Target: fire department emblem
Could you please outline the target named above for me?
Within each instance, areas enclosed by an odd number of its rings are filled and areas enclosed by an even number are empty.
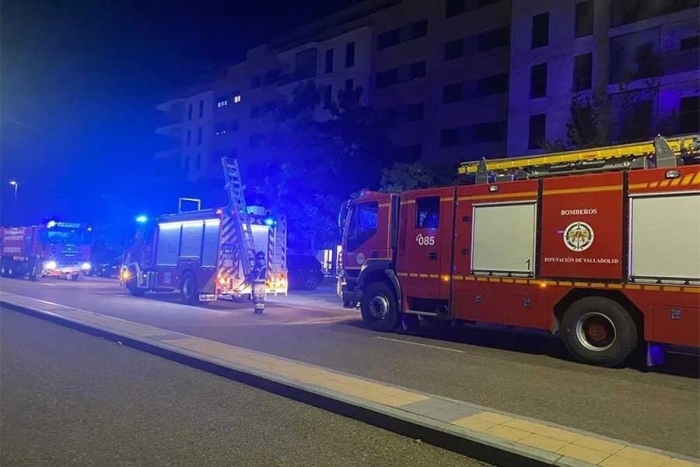
[[[357,264],[362,265],[365,261],[365,255],[361,252],[357,254],[356,257]]]
[[[570,224],[564,231],[563,238],[565,244],[571,251],[580,252],[587,250],[592,245],[594,238],[594,232],[590,225],[584,222],[577,221]]]

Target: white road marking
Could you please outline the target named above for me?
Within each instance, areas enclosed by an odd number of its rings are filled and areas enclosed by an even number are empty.
[[[376,338],[389,341],[425,347],[452,352],[459,353],[467,353],[461,350],[443,347],[425,344],[418,343],[404,340],[398,339],[389,338],[380,336],[376,336]]]

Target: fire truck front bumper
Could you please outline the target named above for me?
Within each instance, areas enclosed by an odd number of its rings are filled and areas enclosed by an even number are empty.
[[[76,275],[82,273],[84,274],[89,272],[91,268],[91,264],[87,261],[68,264],[62,264],[59,262],[52,260],[43,262],[42,275],[47,276],[57,276]]]

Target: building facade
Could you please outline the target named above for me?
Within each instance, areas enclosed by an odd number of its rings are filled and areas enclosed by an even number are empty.
[[[541,152],[544,144],[567,140],[567,124],[570,120],[572,99],[580,97],[598,102],[593,96],[606,96],[609,119],[609,140],[613,142],[650,137],[657,133],[674,134],[698,132],[700,124],[700,88],[699,9],[697,0],[513,0],[510,74],[511,78],[508,119],[508,156]]]
[[[312,80],[325,91],[314,118],[319,120],[330,118],[329,104],[337,102],[339,90],[362,87],[361,103],[380,112],[389,126],[390,136],[402,160],[430,159],[452,164],[473,157],[496,157],[506,152],[510,31],[510,0],[445,0],[439,3],[416,0],[369,0],[248,51],[246,60],[223,69],[215,79],[203,80],[179,97],[157,106],[164,114],[164,122],[157,133],[168,137],[168,146],[158,155],[173,158],[186,170],[190,180],[219,176],[221,155],[237,156],[241,162],[254,158],[265,136],[264,116],[289,99],[298,85]],[[206,118],[189,120],[186,108],[195,101],[195,110],[206,93]],[[188,132],[199,131],[199,122],[204,133],[198,146],[187,139]]]
[[[382,113],[399,160],[430,160],[452,165],[465,160],[511,156],[541,152],[546,143],[566,142],[573,98],[607,95],[609,103],[609,141],[619,141],[644,133],[676,134],[697,131],[700,118],[698,0],[439,0],[368,0],[248,51],[244,61],[221,69],[218,73],[192,86],[180,96],[157,106],[163,114],[163,124],[156,130],[167,141],[159,155],[181,165],[190,180],[220,178],[220,156],[236,156],[242,164],[256,158],[266,134],[265,116],[291,97],[299,85],[313,80],[324,92],[314,117],[320,121],[331,118],[329,109],[343,89],[363,88],[362,103]]]

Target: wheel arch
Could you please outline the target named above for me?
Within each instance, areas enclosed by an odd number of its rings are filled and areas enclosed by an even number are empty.
[[[600,297],[607,298],[616,302],[621,305],[632,318],[635,323],[640,338],[644,338],[644,315],[641,311],[625,294],[618,290],[587,288],[573,288],[554,305],[554,319],[552,323],[552,332],[558,334],[565,313],[570,306],[577,301],[583,298],[590,297]]]

